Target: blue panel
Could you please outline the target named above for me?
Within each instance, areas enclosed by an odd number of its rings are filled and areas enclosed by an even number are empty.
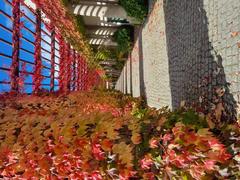
[[[32,85],[25,85],[24,89],[25,93],[32,93],[33,89]]]
[[[23,13],[29,18],[35,22],[36,22],[36,17],[31,10],[29,10],[26,6],[22,5],[21,6],[20,8]]]
[[[44,33],[42,33],[41,38],[48,42],[50,45],[51,43],[51,37],[47,35]]]
[[[55,86],[54,89],[54,91],[58,91],[59,90],[59,86]]]
[[[20,58],[29,62],[35,63],[34,62],[34,55],[30,53],[26,52],[22,50],[20,50]]]
[[[43,68],[42,69],[41,74],[47,76],[49,76],[51,73],[49,69]]]
[[[28,64],[26,64],[26,71],[29,72],[34,72],[34,65]]]
[[[60,48],[58,43],[56,42],[55,41],[55,46],[56,50],[60,51],[59,50],[59,48]]]
[[[6,13],[10,16],[12,16],[12,6],[9,4],[4,0],[0,0],[0,10],[4,11]]]
[[[41,46],[45,49],[49,51],[51,51],[51,46],[45,42],[43,41],[41,41]]]
[[[9,68],[10,68],[10,67],[12,63],[12,59],[4,56],[0,56],[0,67]]]
[[[2,14],[0,14],[0,24],[10,29],[14,28],[13,27],[13,23],[9,18]]]
[[[11,43],[12,43],[12,33],[0,27],[0,37],[5,40]]]
[[[47,29],[46,25],[42,22],[41,25],[41,29],[45,31],[49,36],[51,36],[51,32]],[[45,34],[45,33],[44,32],[44,34]]]
[[[59,58],[55,57],[55,63],[58,64],[59,64],[60,63]],[[60,65],[58,65],[58,66],[59,66]]]
[[[24,23],[22,24],[33,32],[35,32],[36,28],[35,24],[34,24],[25,17],[23,15],[21,18],[21,22]]]
[[[54,75],[56,79],[57,78],[59,77],[59,73],[57,72],[56,71]]]
[[[8,44],[1,41],[0,42],[0,53],[10,56],[12,56],[12,50],[13,52],[12,46]]]
[[[10,82],[10,80],[9,71],[0,70],[0,81]]]
[[[48,61],[42,59],[42,65],[43,65],[47,67],[51,68],[51,63]]]
[[[34,35],[30,32],[27,30],[23,28],[22,27],[21,32],[22,36],[30,41],[34,43],[35,39]]]
[[[34,72],[34,65],[26,63],[25,64],[25,70],[28,72]],[[21,72],[24,62],[20,62],[20,68],[19,68]]]
[[[11,89],[10,84],[1,84],[0,82],[0,94],[5,92],[9,92]]]
[[[55,51],[55,55],[59,57],[60,57],[59,51]]]
[[[29,51],[30,51],[34,53],[34,50],[35,48],[33,44],[21,38],[20,40],[21,44],[20,42],[20,47],[24,47],[23,48],[28,50]]]
[[[44,78],[42,82],[42,84],[49,84],[50,86],[51,79],[49,78]]]
[[[45,59],[51,60],[51,54],[47,52],[42,50],[41,53],[42,51],[42,57],[47,58]]]
[[[32,75],[28,75],[26,76],[25,77],[25,83],[32,83],[33,82],[33,78]]]

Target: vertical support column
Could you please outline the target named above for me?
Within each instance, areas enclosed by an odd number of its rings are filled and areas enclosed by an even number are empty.
[[[72,73],[73,77],[72,79],[73,83],[72,82],[73,86],[72,84],[72,90],[75,91],[76,91],[77,86],[76,79],[77,74],[76,69],[77,71],[76,64],[76,53],[74,49],[73,52],[73,57],[72,64],[73,62],[72,66],[73,64],[73,69]]]
[[[82,63],[80,55],[78,53],[77,58],[77,64],[78,62],[77,67],[77,90],[80,91],[81,90],[82,74],[81,76],[82,72]]]
[[[67,64],[68,50],[68,46],[64,40],[64,53],[63,57],[64,61],[63,64],[63,92],[66,92],[67,90]]]
[[[13,0],[13,35],[12,42],[13,46],[12,59],[12,63],[10,71],[11,85],[11,91],[16,92],[18,92],[18,88],[19,70],[19,60],[20,42],[20,4],[20,0]]]
[[[64,76],[65,72],[64,74],[65,68],[64,69],[65,63],[65,46],[63,37],[60,37],[59,40],[60,51],[59,70],[60,70],[59,75],[59,91],[62,92],[64,91]]]
[[[83,60],[83,70],[82,83],[82,90],[86,90],[87,80],[87,68],[85,60]]]
[[[130,75],[130,93],[132,97],[133,95],[133,73],[132,60],[132,56],[130,52],[129,54],[130,68],[130,73],[129,71]]]
[[[71,68],[72,62],[71,47],[69,43],[67,45],[66,56],[67,54],[66,59],[66,91],[70,91],[71,89]]]
[[[78,90],[83,90],[84,82],[84,61],[81,55],[80,57],[80,89]]]
[[[88,67],[87,72],[87,79],[86,83],[87,81],[86,86],[86,90],[89,90],[91,88],[92,80],[92,72]]]
[[[43,79],[41,73],[42,68],[41,55],[41,13],[40,9],[37,9],[36,12],[36,26],[35,43],[35,49],[34,53],[35,63],[35,67],[33,79],[33,93],[38,93],[40,91],[42,79]]]
[[[55,31],[54,27],[52,27],[51,36],[51,73],[50,77],[51,77],[50,87],[50,91],[52,92],[54,91],[55,79],[55,74],[54,76],[55,72]]]

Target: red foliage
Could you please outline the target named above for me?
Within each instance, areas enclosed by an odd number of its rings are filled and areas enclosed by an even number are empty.
[[[153,159],[152,161],[151,157],[145,156],[144,159],[143,159],[140,161],[141,167],[143,170],[149,170],[153,164]]]
[[[82,49],[82,53],[87,59],[90,54],[90,51],[88,47],[86,42],[83,39],[82,35],[78,32],[76,24],[74,24],[74,21],[72,17],[67,11],[61,2],[62,1],[56,0],[33,0],[34,3],[36,3],[37,7],[41,9],[47,16],[50,19],[54,26],[56,26],[61,35],[62,35],[67,39],[74,43],[74,45],[77,45],[81,47],[77,49],[79,50]]]
[[[41,83],[43,79],[43,77],[41,73],[42,69],[41,51],[41,11],[38,9],[37,8],[36,15],[36,26],[35,43],[35,49],[34,53],[35,65],[34,69],[35,67],[33,78],[33,92],[38,94],[41,88]]]
[[[95,72],[95,71],[89,68],[86,62],[90,53],[88,47],[83,40],[82,36],[78,32],[73,19],[67,12],[67,11],[59,0],[32,0],[37,4],[37,9],[35,10],[28,8],[36,17],[36,25],[34,53],[34,59],[33,86],[33,93],[40,93],[43,78],[42,71],[41,48],[41,25],[42,21],[41,16],[42,12],[44,12],[50,20],[50,24],[46,23],[44,24],[52,34],[51,43],[51,78],[50,87],[52,92],[54,89],[54,84],[55,76],[54,78],[55,42],[55,37],[60,37],[60,43],[59,41],[60,51],[60,63],[59,84],[61,92],[68,92],[70,89],[73,73],[72,74],[73,66],[73,57],[71,52],[72,50],[69,43],[66,44],[66,41],[71,42],[73,46],[75,41],[82,47],[77,49],[81,52],[81,58],[83,62],[84,60],[84,65],[78,68],[77,74],[84,73],[78,76],[81,78],[82,90],[88,90],[97,84],[99,80],[99,76]],[[13,8],[13,51],[12,55],[13,61],[10,69],[11,85],[11,90],[17,92],[21,91],[21,85],[24,89],[24,81],[20,80],[19,63],[20,40],[21,34],[21,28],[24,24],[20,22],[20,17],[24,14],[20,10],[20,4],[26,6],[22,0],[13,0],[12,4]]]
[[[12,59],[12,63],[10,71],[11,83],[11,87],[12,91],[17,91],[18,89],[18,83],[19,69],[18,71],[19,63],[19,58],[20,40],[20,26],[21,28],[20,19],[21,15],[20,10],[20,0],[15,0],[12,2],[13,8],[13,32],[12,36],[13,48]]]

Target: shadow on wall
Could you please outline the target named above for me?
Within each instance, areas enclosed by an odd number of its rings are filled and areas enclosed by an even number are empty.
[[[139,74],[140,90],[140,95],[147,103],[146,92],[145,81],[144,76],[144,72],[143,57],[143,49],[142,42],[143,44],[142,37],[142,27],[139,31],[138,37],[139,39],[138,38],[139,48]]]
[[[139,82],[140,94],[141,98],[145,100],[146,104],[148,100],[146,96],[146,82],[144,75],[145,71],[144,70],[143,47],[143,37],[142,32],[145,27],[149,22],[149,16],[150,16],[153,9],[154,5],[156,2],[157,1],[149,0],[148,0],[148,4],[149,8],[148,16],[144,23],[140,26],[136,28],[135,29],[135,36],[134,38],[135,40],[138,39],[138,46],[139,64]],[[134,43],[136,43],[135,41]]]
[[[137,89],[139,90],[139,94],[138,95],[147,102],[146,93],[146,88],[144,74],[145,70],[144,72],[143,57],[143,49],[142,42],[143,44],[142,35],[142,29],[144,25],[140,25],[142,26],[135,26],[134,31],[134,40],[133,45],[135,46],[134,50],[132,51],[130,55],[130,76],[131,92],[133,95],[133,89]],[[136,57],[133,59],[133,51],[138,54],[138,58],[137,56],[138,62],[138,69],[139,75],[138,73],[139,82],[138,87],[133,86],[136,85],[138,85],[133,83],[133,76],[135,76],[134,72],[133,71],[133,62],[137,60],[135,60],[134,60]]]
[[[229,85],[226,81],[224,69],[222,63],[222,58],[214,49],[209,39],[208,30],[208,18],[204,9],[203,0],[164,0],[164,7],[166,26],[167,47],[169,62],[170,83],[173,108],[178,108],[180,104],[183,100],[190,106],[203,107],[203,112],[208,113],[213,107],[222,102],[226,112],[223,121],[226,122],[234,121],[236,117],[236,110],[237,104],[229,90]],[[225,89],[225,93],[222,97],[223,92]]]

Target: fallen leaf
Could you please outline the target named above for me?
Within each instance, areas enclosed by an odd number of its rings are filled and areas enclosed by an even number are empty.
[[[235,37],[239,35],[239,32],[232,32],[231,35],[231,37]]]

